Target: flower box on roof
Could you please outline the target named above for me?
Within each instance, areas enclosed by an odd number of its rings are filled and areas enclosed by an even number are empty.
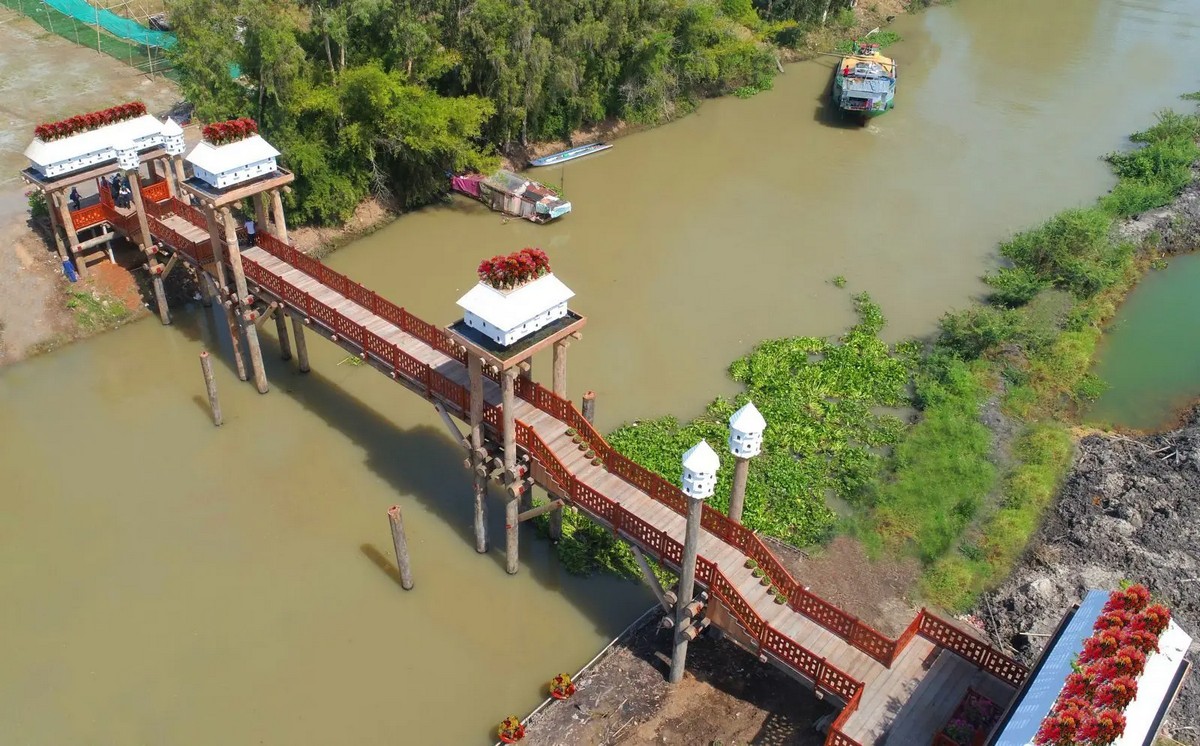
[[[215,145],[208,141],[200,142],[185,159],[192,167],[197,178],[218,189],[222,189],[273,173],[277,170],[276,158],[281,154],[259,135],[255,134],[243,138]]]
[[[480,332],[498,344],[508,346],[567,315],[567,301],[575,294],[552,274],[545,253],[536,249],[524,249],[507,256],[498,256],[480,263],[479,272],[480,282],[459,299],[458,305],[464,309],[464,321],[467,326]]]
[[[164,123],[145,113],[144,105],[137,103],[124,105],[107,110],[73,117],[54,123],[40,125],[35,129],[36,139],[24,150],[32,169],[45,178],[55,178],[85,168],[102,164],[117,158],[115,145],[131,143],[139,151],[163,145],[165,141]]]

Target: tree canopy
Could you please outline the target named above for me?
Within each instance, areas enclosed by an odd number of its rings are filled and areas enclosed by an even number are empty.
[[[496,153],[518,142],[559,137],[612,116],[639,123],[657,123],[686,113],[704,97],[769,88],[775,69],[773,41],[798,38],[798,30],[848,6],[849,0],[310,0],[172,0],[169,5],[179,42],[173,51],[183,90],[203,121],[253,116],[297,175],[293,212],[300,222],[334,223],[344,220],[367,194],[389,195],[407,207],[424,204],[446,190],[447,172],[494,167]]]

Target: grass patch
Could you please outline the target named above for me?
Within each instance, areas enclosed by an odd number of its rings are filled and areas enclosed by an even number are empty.
[[[955,358],[928,362],[917,381],[916,391],[924,415],[895,450],[893,468],[894,478],[879,490],[870,524],[883,547],[893,552],[912,552],[928,563],[945,554],[975,515],[997,478],[996,470],[988,458],[992,445],[992,434],[979,420],[979,411],[989,395],[987,366],[981,363],[971,364]]]
[[[91,333],[116,327],[130,317],[130,313],[122,303],[114,298],[102,293],[71,290],[67,294],[66,308],[72,311],[79,329],[84,332]]]
[[[864,43],[878,44],[881,49],[893,44],[902,40],[901,34],[888,30],[883,30],[868,37],[863,37],[860,41]],[[854,45],[856,40],[846,39],[839,42],[835,47],[834,52],[848,55],[854,53]]]

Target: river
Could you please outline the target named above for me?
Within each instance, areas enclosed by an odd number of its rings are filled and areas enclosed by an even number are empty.
[[[470,486],[461,459],[430,406],[367,368],[343,364],[340,351],[311,337],[313,374],[301,377],[268,346],[270,395],[238,383],[204,313],[180,309],[171,328],[148,320],[0,372],[0,472],[6,475],[0,526],[0,724],[13,743],[484,743],[500,718],[532,708],[552,674],[575,669],[651,602],[647,592],[631,582],[566,577],[543,541],[524,535],[521,574],[505,575],[498,542],[488,557],[475,555],[470,536]],[[595,389],[603,429],[638,416],[695,414],[713,394],[734,392],[724,367],[762,337],[836,334],[852,320],[849,292],[869,291],[883,306],[891,339],[929,332],[942,312],[972,302],[1000,239],[1065,207],[1088,202],[1114,182],[1099,157],[1197,83],[1199,10],[1188,0],[963,0],[895,23],[905,40],[891,49],[902,65],[897,109],[863,129],[841,126],[822,112],[830,78],[829,63],[792,64],[768,94],[710,102],[678,123],[622,139],[612,151],[535,177],[564,186],[576,212],[550,227],[507,221],[466,200],[412,214],[336,253],[329,263],[432,322],[449,322],[480,258],[532,244],[546,249],[590,324],[570,351],[570,394]],[[417,589],[403,593],[385,569],[391,555],[385,512],[393,502],[404,506]],[[218,430],[206,422],[196,353],[214,343],[222,351],[218,377],[227,423]],[[501,537],[499,501],[491,509],[492,535]],[[536,361],[535,377],[547,373],[549,360]]]

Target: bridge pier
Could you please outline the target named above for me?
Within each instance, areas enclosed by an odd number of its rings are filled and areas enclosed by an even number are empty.
[[[292,323],[293,332],[296,344],[296,352],[298,359],[298,368],[301,373],[308,373],[310,369],[309,361],[304,333],[304,324],[300,316],[294,313],[289,313]]]
[[[570,343],[570,338],[565,338],[555,342],[552,349],[552,390],[555,395],[565,400],[568,398],[566,389],[567,355],[567,349]],[[556,543],[562,539],[562,525],[563,519],[562,510],[555,510],[549,516],[548,534],[551,541]]]
[[[504,480],[508,488],[505,517],[506,535],[506,571],[510,574],[517,574],[519,567],[519,529],[520,493],[516,491],[520,488],[516,475],[515,402],[514,387],[519,368],[510,368],[503,371],[501,376],[502,390],[503,462]]]
[[[280,349],[281,359],[288,362],[292,357],[291,346],[287,328],[287,324],[284,307],[280,306],[274,310],[274,317]]]
[[[483,387],[482,360],[477,354],[468,353],[468,369],[470,400],[469,405],[469,418],[471,451],[470,462],[473,480],[474,504],[474,524],[476,551],[481,554],[488,552],[486,489],[486,470],[481,455],[483,451],[483,408],[484,404]]]
[[[207,308],[212,306],[212,302],[215,292],[212,281],[207,272],[201,269],[197,272],[198,278],[198,282],[201,295],[201,302],[202,306]]]
[[[215,280],[215,296],[222,310],[229,330],[236,369],[239,380],[246,381],[248,377],[242,350],[239,326],[235,321],[231,302],[228,298],[229,292],[229,285],[224,266],[225,245],[218,223],[213,204],[206,204],[203,210],[214,256]]]
[[[229,252],[228,257],[233,273],[237,294],[238,318],[245,335],[253,374],[257,390],[263,394],[269,392],[269,385],[266,378],[261,349],[256,327],[248,316],[250,312],[249,294],[236,233],[236,228],[232,214],[228,207],[223,207],[220,212],[224,223],[226,243]]]
[[[171,321],[165,293],[165,288],[154,249],[151,235],[149,231],[144,202],[141,191],[140,178],[140,163],[138,168],[123,170],[129,182],[140,232],[140,247],[147,260],[147,266],[151,276],[155,300],[161,323],[168,326]],[[82,257],[78,263],[83,264]]]

